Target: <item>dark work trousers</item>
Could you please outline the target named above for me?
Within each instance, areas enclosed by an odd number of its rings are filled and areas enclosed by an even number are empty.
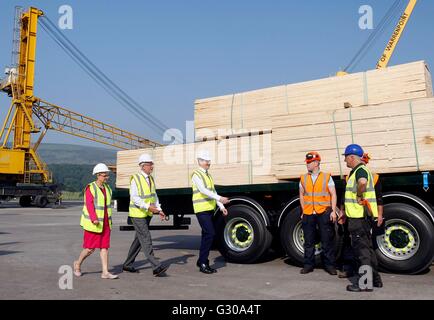
[[[337,226],[337,233],[336,264],[339,270],[351,273],[358,271],[358,264],[355,258],[351,243],[351,239],[350,234],[348,228],[348,218],[343,225],[339,224]]]
[[[149,229],[149,225],[152,217],[148,217],[144,218],[130,218],[133,224],[135,229],[135,237],[133,243],[132,243],[126,260],[123,265],[127,267],[131,267],[140,251],[143,250],[146,259],[151,263],[153,270],[154,270],[161,266],[161,264],[154,256],[152,245],[152,241],[151,236]]]
[[[198,260],[198,264],[209,264],[208,258],[213,242],[215,235],[215,229],[213,221],[213,217],[214,211],[207,211],[196,214],[198,221],[202,229],[202,235],[201,239],[200,252]]]
[[[363,218],[348,218],[348,229],[351,236],[351,241],[355,256],[361,266],[365,266],[366,265],[372,267],[373,277],[374,280],[379,277],[378,270],[378,265],[377,258],[372,246],[371,224],[367,219]]]
[[[303,215],[302,220],[302,225],[304,236],[304,267],[309,268],[315,268],[315,242],[317,226],[318,226],[320,233],[322,256],[324,267],[335,267],[335,250],[334,239],[335,231],[333,222],[330,221],[330,212],[332,211],[328,210],[322,214],[308,215]]]

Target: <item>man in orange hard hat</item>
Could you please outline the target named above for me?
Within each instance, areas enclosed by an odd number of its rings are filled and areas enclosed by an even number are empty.
[[[337,220],[337,214],[336,207],[337,199],[335,185],[330,173],[325,173],[320,170],[321,156],[316,152],[310,152],[306,154],[305,160],[308,172],[301,176],[299,187],[300,204],[303,212],[302,219],[302,225],[304,236],[304,266],[299,273],[304,274],[312,272],[315,266],[315,237],[317,226],[319,227],[321,238],[321,244],[323,252],[323,260],[324,268],[330,275],[337,275],[335,264],[334,233],[334,224]]]

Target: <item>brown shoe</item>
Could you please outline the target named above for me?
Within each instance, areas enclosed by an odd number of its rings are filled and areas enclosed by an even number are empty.
[[[310,267],[304,267],[304,268],[300,270],[300,274],[306,274],[310,273],[314,271],[314,268]]]
[[[346,271],[342,271],[338,270],[338,278],[349,278],[349,273]]]

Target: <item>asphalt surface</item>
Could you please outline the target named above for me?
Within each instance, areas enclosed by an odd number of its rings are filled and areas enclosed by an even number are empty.
[[[115,273],[120,273],[120,280],[104,280],[100,278],[101,272],[99,253],[95,252],[82,266],[83,276],[79,278],[72,277],[72,289],[60,289],[58,280],[67,276],[58,272],[62,266],[70,266],[80,253],[83,233],[79,225],[81,210],[81,203],[67,203],[63,209],[20,208],[14,203],[0,204],[0,299],[182,299],[217,299],[222,300],[245,299],[396,299],[434,299],[434,268],[424,274],[415,276],[387,274],[382,274],[385,287],[370,293],[348,293],[345,289],[350,280],[330,276],[319,268],[309,275],[299,275],[299,268],[290,265],[285,258],[272,253],[263,263],[244,265],[226,263],[217,250],[211,252],[210,261],[218,270],[218,274],[208,275],[201,274],[195,265],[200,243],[200,229],[194,216],[189,230],[172,230],[152,231],[155,255],[170,266],[166,277],[158,278],[152,276],[152,270],[141,252],[135,265],[140,270],[140,274],[121,273],[121,265],[126,256],[135,232],[119,230],[119,226],[126,223],[127,213],[114,213],[114,225],[111,238],[110,259],[111,270]],[[153,223],[160,223],[155,217]]]

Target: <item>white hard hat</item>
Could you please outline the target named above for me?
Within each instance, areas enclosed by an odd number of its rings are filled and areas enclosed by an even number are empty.
[[[199,159],[207,161],[211,161],[211,157],[208,151],[204,150],[197,152],[197,159]]]
[[[109,168],[103,163],[100,163],[96,165],[93,169],[93,175],[100,173],[106,172],[110,172]]]
[[[153,161],[152,157],[148,154],[143,154],[139,157],[138,162],[138,164],[140,164],[144,162],[153,162]]]

